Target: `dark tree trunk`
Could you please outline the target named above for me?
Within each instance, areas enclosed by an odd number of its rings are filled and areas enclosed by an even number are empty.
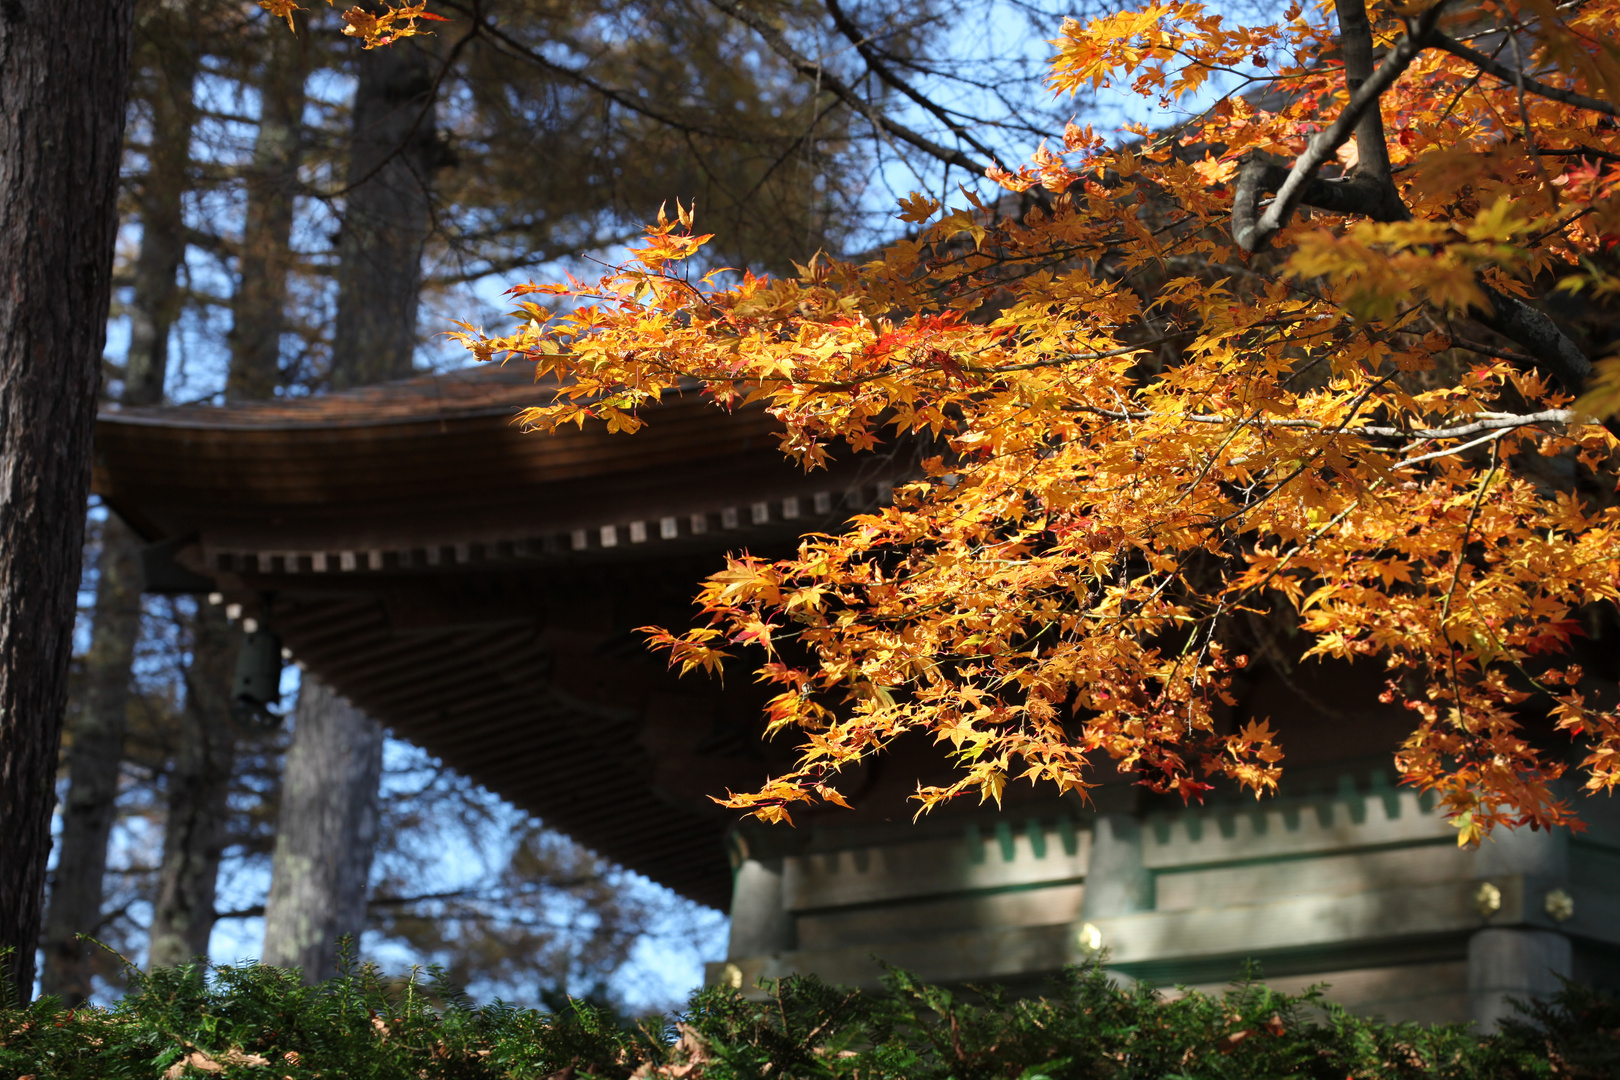
[[[303,141],[302,115],[305,105],[309,60],[307,21],[301,18],[296,36],[278,23],[272,26],[260,83],[261,113],[246,190],[247,203],[242,245],[240,279],[233,303],[233,328],[230,335],[231,361],[226,391],[229,401],[271,398],[284,380],[280,365],[280,348],[287,297],[287,282],[294,265],[290,242]]]
[[[227,836],[227,801],[235,755],[236,733],[229,712],[228,693],[239,638],[218,607],[199,603],[193,626],[193,653],[185,675],[186,704],[182,712],[179,749],[168,779],[167,813],[157,898],[150,932],[149,965],[170,967],[206,953],[215,917],[215,893],[220,860]]]
[[[131,668],[140,624],[140,579],[137,538],[117,516],[108,516],[99,561],[91,647],[84,663],[87,692],[84,706],[68,718],[68,788],[57,866],[51,877],[41,988],[72,1007],[90,994],[94,954],[75,935],[100,933],[103,881],[123,755]],[[126,362],[122,402],[147,406],[163,400],[169,333],[178,315],[180,300],[177,274],[186,249],[182,202],[190,181],[190,139],[195,117],[194,84],[198,63],[193,34],[177,24],[173,7],[158,6],[135,28],[134,93],[150,110],[151,136],[147,171],[137,197],[143,238],[134,269],[131,340]]]
[[[177,275],[187,249],[182,200],[190,185],[190,139],[195,118],[194,85],[198,67],[194,29],[180,24],[184,13],[162,4],[138,30],[136,63],[140,94],[151,110],[151,142],[147,154],[148,171],[139,188],[137,203],[143,237],[134,269],[134,296],[131,311],[131,335],[122,400],[127,405],[154,405],[163,400],[170,330],[178,317],[181,297]]]
[[[78,933],[99,934],[108,842],[114,818],[124,747],[132,661],[140,624],[142,586],[136,535],[115,515],[109,513],[103,531],[91,643],[85,662],[85,700],[68,725],[68,783],[58,861],[52,876],[44,945],[43,992],[60,997],[70,1007],[82,1002],[91,992],[92,958],[89,948],[75,939]]]
[[[23,998],[32,993],[76,595],[79,582],[96,401],[110,292],[133,3],[129,0],[0,0],[0,949],[12,949],[9,974]]]
[[[295,736],[286,761],[270,892],[266,907],[264,963],[300,970],[307,981],[315,982],[334,973],[337,939],[348,934],[357,944],[365,923],[367,886],[378,829],[378,791],[384,735],[378,724],[307,673],[301,686],[295,717]]]
[[[412,40],[362,53],[358,59],[359,79],[354,102],[347,203],[340,241],[339,296],[333,347],[332,387],[339,389],[375,383],[411,374],[421,278],[420,262],[430,224],[432,175],[440,153],[435,133],[430,56]]]

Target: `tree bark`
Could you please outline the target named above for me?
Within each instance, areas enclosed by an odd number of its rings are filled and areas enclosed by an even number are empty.
[[[100,553],[91,647],[85,659],[86,704],[68,719],[68,788],[57,866],[51,877],[44,946],[43,990],[73,1007],[90,995],[94,956],[75,936],[100,933],[104,877],[124,747],[131,666],[140,625],[140,578],[137,537],[118,517],[108,515]],[[190,180],[190,140],[195,118],[194,83],[198,65],[193,36],[179,26],[173,6],[160,5],[135,29],[135,93],[150,108],[151,142],[137,200],[143,236],[134,269],[131,337],[121,398],[125,404],[152,405],[163,399],[169,335],[179,313],[178,271],[186,250],[182,202]]]
[[[284,327],[288,278],[295,265],[290,241],[304,140],[302,119],[306,98],[305,86],[310,68],[307,20],[301,17],[296,35],[277,22],[272,25],[259,87],[261,112],[246,189],[247,203],[242,245],[240,278],[233,304],[233,326],[229,340],[232,355],[226,390],[228,401],[269,399],[284,381],[280,363],[280,345]]]
[[[32,993],[77,589],[79,583],[94,420],[110,294],[133,0],[0,0],[0,824],[0,950],[9,950],[9,976],[22,998]]]
[[[331,383],[336,390],[409,376],[412,369],[421,278],[420,264],[431,220],[430,186],[440,153],[435,133],[431,61],[428,53],[412,39],[359,54],[359,78],[354,103],[347,201],[339,248],[341,264]]]
[[[163,400],[170,330],[178,318],[181,296],[177,275],[187,249],[182,200],[190,185],[190,142],[196,112],[193,88],[199,63],[192,30],[180,23],[185,13],[161,4],[137,32],[136,68],[151,112],[152,126],[146,173],[137,198],[143,237],[134,269],[134,300],[131,310],[131,336],[122,397],[124,404],[153,405]]]
[[[269,899],[267,903],[263,963],[299,970],[310,983],[333,974],[337,940],[347,934],[357,943],[365,925],[367,885],[377,837],[379,785],[384,734],[378,723],[307,673],[301,687],[295,717],[294,739],[286,761]]]
[[[78,933],[99,934],[102,920],[103,883],[123,757],[132,662],[140,624],[142,583],[136,535],[115,514],[109,514],[104,526],[90,648],[85,660],[85,701],[68,726],[68,785],[57,866],[52,874],[44,944],[43,992],[57,996],[71,1008],[89,996],[93,968],[91,950],[75,938]]]
[[[1366,12],[1364,0],[1337,0],[1336,9],[1340,26],[1340,42],[1343,53],[1346,84],[1351,97],[1374,75],[1376,68],[1371,24]],[[1360,116],[1355,128],[1357,163],[1354,171],[1387,185],[1391,183],[1391,167],[1380,109],[1376,103]]]
[[[173,966],[206,954],[215,916],[215,894],[219,865],[227,834],[228,795],[235,754],[236,734],[229,712],[228,694],[239,637],[218,607],[199,603],[193,626],[192,658],[185,675],[186,702],[182,711],[179,749],[168,782],[167,814],[157,896],[150,933],[149,962],[151,967]]]

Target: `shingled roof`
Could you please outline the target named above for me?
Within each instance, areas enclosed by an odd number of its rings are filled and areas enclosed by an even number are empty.
[[[721,839],[729,820],[705,796],[759,781],[768,765],[753,737],[760,696],[741,687],[674,679],[641,647],[637,626],[686,624],[696,582],[730,550],[776,551],[883,499],[905,463],[870,456],[807,475],[782,459],[773,421],[759,408],[725,413],[697,394],[673,397],[647,412],[648,426],[634,437],[573,428],[551,435],[525,433],[512,421],[518,410],[547,397],[526,366],[479,367],[327,396],[223,407],[107,408],[99,418],[94,490],[149,541],[149,588],[215,593],[275,628],[299,662],[398,734],[602,854],[699,902],[725,908],[731,877]]]

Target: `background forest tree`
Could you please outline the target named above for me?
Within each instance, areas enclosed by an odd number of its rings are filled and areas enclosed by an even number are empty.
[[[859,249],[897,226],[884,208],[895,176],[934,187],[979,176],[997,138],[1012,146],[1062,125],[1029,91],[1038,41],[987,6],[899,9],[782,4],[770,23],[723,3],[622,4],[578,9],[520,2],[447,7],[435,34],[361,51],[332,13],[292,13],[292,32],[254,5],[215,0],[155,0],[137,5],[112,352],[104,367],[106,399],[124,406],[245,401],[342,389],[459,358],[411,332],[488,295],[491,278],[615,250],[668,197],[700,202],[724,227],[718,258],[783,269],[820,248]],[[136,538],[116,517],[93,513],[61,787],[64,809],[45,937],[44,989],[76,1001],[116,974],[116,963],[74,935],[90,932],[130,955],[170,963],[206,949],[216,920],[260,916],[254,894],[286,825],[287,735],[233,718],[225,691],[244,616],[184,597],[141,599]],[[547,987],[599,988],[652,924],[669,919],[611,869],[408,751],[375,749],[345,782],[362,810],[386,776],[368,925],[410,950],[448,962],[455,977],[520,997]],[[467,847],[515,826],[515,841],[483,853],[484,875],[420,895],[431,836]],[[999,22],[973,53],[958,56],[965,17]],[[300,698],[300,728],[315,711],[312,684]],[[1005,56],[983,46],[998,35],[1018,47]]]

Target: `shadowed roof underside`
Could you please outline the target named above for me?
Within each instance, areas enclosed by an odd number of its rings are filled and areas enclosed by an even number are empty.
[[[149,587],[218,592],[276,629],[301,664],[402,736],[592,849],[697,901],[723,909],[729,903],[730,873],[721,839],[730,819],[705,796],[760,782],[769,767],[754,736],[761,697],[745,681],[676,680],[641,645],[638,626],[686,626],[697,582],[730,551],[781,552],[804,532],[829,528],[882,500],[908,462],[870,457],[807,475],[783,460],[773,422],[758,408],[725,413],[694,393],[647,410],[647,427],[635,436],[609,435],[599,425],[550,435],[523,433],[512,421],[519,409],[547,399],[526,366],[488,366],[315,398],[236,406],[103,410],[98,425],[95,491],[150,542]]]

